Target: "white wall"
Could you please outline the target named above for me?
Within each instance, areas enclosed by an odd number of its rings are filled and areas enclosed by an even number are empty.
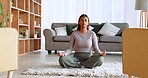
[[[49,4],[49,0],[42,0],[42,30],[46,28],[50,28],[50,25],[49,20],[53,19],[50,17],[50,13],[51,13],[49,9],[50,9],[51,6]]]
[[[129,25],[131,28],[136,28],[139,27],[139,22],[141,22],[139,20],[140,15],[139,15],[139,11],[135,10],[135,0],[125,0],[125,22],[129,23]],[[139,17],[138,17],[139,16]]]
[[[42,42],[41,40],[41,46],[44,46],[45,44],[45,40],[43,34],[43,30],[46,28],[50,28],[50,25],[49,20],[53,19],[50,17],[50,10],[49,10],[51,6],[49,4],[49,0],[42,0],[42,11],[41,9],[42,13],[41,23],[42,27],[41,25],[42,29],[41,36],[42,40],[41,38]]]

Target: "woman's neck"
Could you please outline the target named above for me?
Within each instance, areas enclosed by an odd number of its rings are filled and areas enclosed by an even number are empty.
[[[81,34],[82,33],[86,33],[88,30],[85,28],[81,28],[83,29],[80,29]]]

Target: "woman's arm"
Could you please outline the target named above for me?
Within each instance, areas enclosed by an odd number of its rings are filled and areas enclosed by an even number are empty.
[[[75,41],[74,36],[74,32],[73,32],[70,39],[69,45],[69,49],[66,50],[64,54],[65,55],[67,55],[71,53],[73,49]]]
[[[93,31],[92,38],[92,45],[95,52],[96,53],[101,54],[101,52],[98,46],[98,40],[96,35]]]
[[[75,40],[74,38],[74,34],[73,32],[70,38],[69,46],[69,50],[68,48],[64,53],[58,52],[58,56],[65,56],[71,53],[72,52]]]
[[[98,46],[98,42],[96,34],[93,32],[92,45],[95,52],[96,53],[97,53],[102,56],[105,56],[106,54],[106,50],[105,50],[101,52]]]

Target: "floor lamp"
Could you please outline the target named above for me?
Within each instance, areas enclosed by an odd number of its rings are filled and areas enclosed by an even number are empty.
[[[136,0],[135,9],[136,10],[141,10],[140,15],[140,27],[144,28],[148,28],[148,0]]]

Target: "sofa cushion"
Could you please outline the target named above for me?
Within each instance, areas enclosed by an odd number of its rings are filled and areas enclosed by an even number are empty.
[[[66,27],[57,27],[59,28],[55,28],[55,29],[57,36],[67,36]]]
[[[91,23],[90,25],[95,28],[91,31],[94,31],[98,37],[99,36],[103,36],[101,34],[97,34],[99,32],[97,31],[101,31],[99,30],[103,27],[104,23],[100,24],[96,23]]]
[[[74,24],[67,24],[66,27],[67,35],[71,35],[73,31],[73,29],[78,25]]]
[[[121,29],[117,27],[112,24],[106,22],[99,32],[98,33],[103,35],[104,36],[115,36],[118,32],[118,31]]]
[[[122,42],[122,37],[120,36],[100,36],[99,38],[100,42]]]
[[[122,31],[126,28],[130,28],[129,27],[128,23],[110,23],[113,25],[120,28],[121,32]]]
[[[56,41],[59,42],[69,42],[70,41],[70,37],[72,36],[54,36],[53,39],[56,43]]]
[[[122,31],[121,28],[115,36],[122,36]]]

